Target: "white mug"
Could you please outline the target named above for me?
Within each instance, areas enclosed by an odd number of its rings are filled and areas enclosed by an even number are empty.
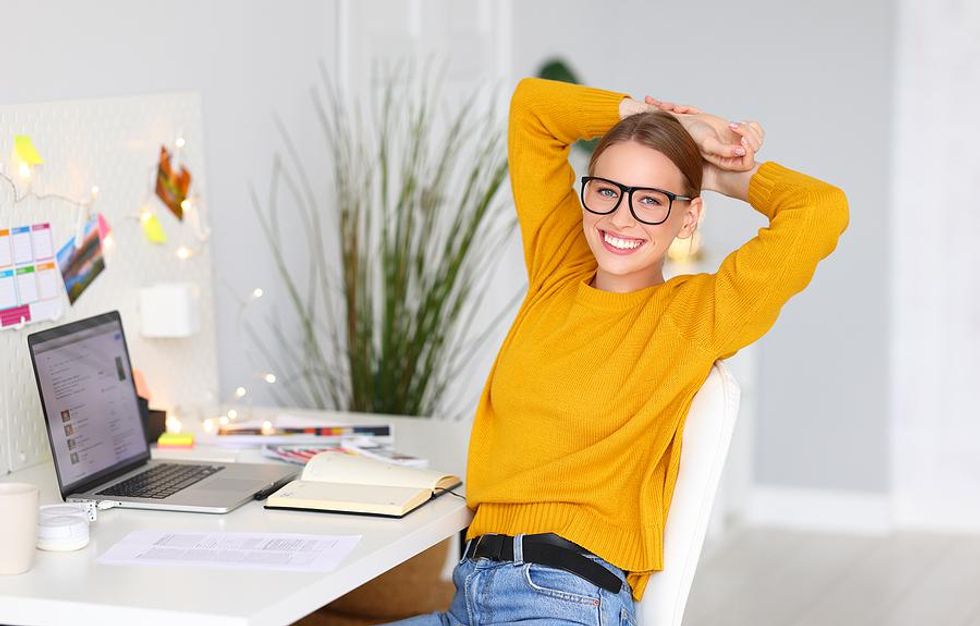
[[[34,485],[27,483],[0,482],[0,574],[20,574],[30,569],[34,561],[37,539],[39,511],[39,489]]]

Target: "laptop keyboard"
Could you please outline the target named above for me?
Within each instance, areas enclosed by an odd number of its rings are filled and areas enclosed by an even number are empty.
[[[162,463],[99,492],[95,495],[151,498],[160,499],[168,497],[194,484],[223,469],[222,465],[209,465]]]

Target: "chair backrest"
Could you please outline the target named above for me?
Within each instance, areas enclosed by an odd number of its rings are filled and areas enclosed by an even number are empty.
[[[648,582],[643,598],[637,605],[638,626],[680,626],[708,527],[711,511],[732,438],[740,401],[740,387],[723,361],[717,361],[693,400],[683,428],[679,470],[665,527],[664,544],[664,569],[653,574]]]

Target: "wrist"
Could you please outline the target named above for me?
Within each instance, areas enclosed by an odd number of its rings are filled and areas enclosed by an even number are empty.
[[[645,112],[654,108],[650,105],[627,96],[621,99],[619,105],[619,112],[620,120],[635,114]]]
[[[733,198],[747,201],[748,195],[748,187],[752,177],[762,164],[757,163],[747,171],[738,171],[724,170],[706,162],[702,182],[702,190],[715,192]]]
[[[729,197],[747,202],[750,183],[751,180],[762,164],[757,162],[749,170],[743,171],[718,171],[715,173],[713,185],[715,191]]]

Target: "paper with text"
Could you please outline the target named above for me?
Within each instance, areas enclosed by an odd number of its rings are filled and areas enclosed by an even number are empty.
[[[262,570],[281,570],[305,572],[328,572],[334,570],[353,549],[360,539],[361,535],[324,535],[287,533],[197,532],[179,532],[155,530],[137,530],[130,533],[100,556],[97,563],[118,565],[169,565]]]

